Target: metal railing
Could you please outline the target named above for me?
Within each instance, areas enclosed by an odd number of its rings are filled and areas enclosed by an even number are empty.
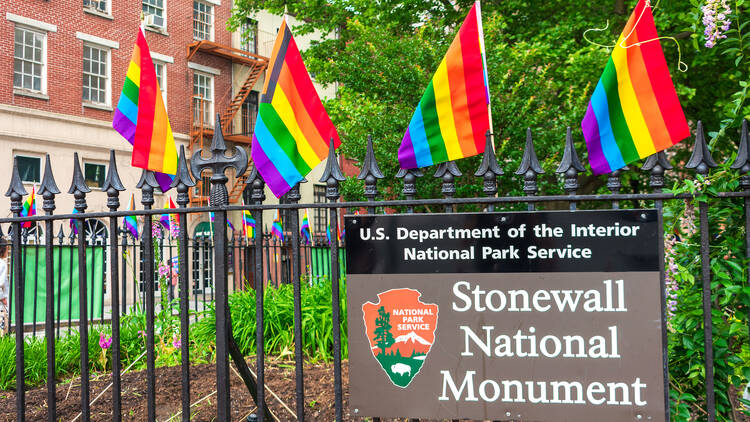
[[[403,180],[402,200],[375,200],[379,195],[377,182],[384,177],[375,159],[371,140],[358,178],[364,181],[364,195],[368,201],[340,202],[339,183],[345,179],[332,147],[321,182],[325,182],[327,203],[300,204],[299,184],[287,194],[285,203],[265,205],[264,182],[255,168],[245,181],[251,191],[252,204],[228,206],[225,170],[232,166],[239,176],[246,172],[247,152],[237,146],[227,152],[221,130],[217,124],[210,157],[195,151],[189,166],[183,148],[180,152],[178,171],[172,186],[177,192],[178,208],[169,211],[179,216],[178,241],[184,245],[189,244],[186,221],[189,214],[214,212],[212,292],[215,298],[217,421],[230,421],[230,357],[252,392],[259,409],[258,420],[266,420],[269,416],[265,402],[265,355],[262,345],[255,356],[257,377],[252,375],[234,340],[228,305],[230,271],[230,250],[235,247],[227,232],[227,212],[249,209],[258,227],[263,227],[263,211],[274,209],[299,210],[305,208],[322,208],[328,210],[332,233],[338,233],[339,210],[364,208],[372,215],[377,209],[404,208],[409,214],[418,206],[439,206],[452,213],[459,205],[478,204],[490,212],[499,206],[525,205],[533,211],[538,203],[563,203],[573,210],[581,203],[590,202],[617,209],[622,201],[641,201],[661,210],[664,200],[691,199],[693,195],[664,193],[664,172],[672,167],[663,151],[649,157],[642,168],[649,173],[650,193],[621,193],[621,171],[611,174],[606,181],[611,194],[577,194],[579,174],[584,172],[568,132],[563,160],[555,172],[563,176],[566,195],[538,195],[537,179],[544,171],[538,160],[529,134],[523,159],[515,174],[523,177],[524,196],[498,196],[497,177],[503,174],[496,159],[489,135],[481,165],[474,175],[481,180],[485,197],[455,198],[455,179],[462,175],[454,162],[439,164],[434,176],[442,180],[442,198],[416,199],[416,183],[423,174],[422,170],[401,170],[397,176]],[[11,201],[12,218],[0,218],[0,222],[12,225],[12,271],[15,280],[22,280],[21,221],[34,221],[44,227],[45,273],[47,291],[53,291],[55,280],[52,257],[54,222],[74,219],[80,230],[90,218],[108,219],[110,236],[117,232],[119,218],[129,215],[142,216],[145,227],[150,227],[154,217],[165,211],[152,209],[154,190],[158,185],[152,172],[144,171],[137,187],[142,190],[142,211],[121,211],[118,195],[124,188],[119,178],[113,154],[102,190],[107,193],[109,212],[86,213],[86,194],[91,191],[85,183],[76,153],[72,185],[68,192],[75,197],[76,214],[54,215],[55,196],[60,194],[52,174],[48,156],[39,194],[43,197],[44,216],[20,217],[25,192],[15,165],[7,194]],[[290,242],[279,246],[288,262],[274,269],[270,258],[274,245],[264,248],[264,242],[244,243],[240,279],[287,281],[293,284],[295,356],[296,410],[299,421],[305,418],[301,313],[301,287],[304,263],[312,261],[300,240],[298,212],[291,212],[284,227]],[[701,235],[700,259],[702,274],[706,382],[705,411],[709,421],[715,421],[711,308],[711,272],[709,259],[708,204],[700,201],[698,221]],[[144,229],[142,237],[143,252],[141,280],[146,287],[143,293],[146,314],[147,388],[147,420],[156,420],[154,340],[155,270],[152,232]],[[338,422],[344,419],[341,361],[339,243],[334,238],[328,251],[332,314],[335,417]],[[85,283],[79,288],[81,359],[81,409],[84,422],[90,419],[88,335],[88,293]],[[190,420],[189,294],[179,294],[182,376],[182,421]],[[55,344],[54,298],[47,295],[45,327],[48,354],[47,415],[49,421],[56,421]],[[732,167],[741,173],[740,191],[714,193],[717,199],[743,198],[746,216],[750,205],[750,143],[745,123],[739,151]],[[121,400],[119,312],[112,312],[112,319],[112,419],[119,422],[122,412]],[[23,330],[16,330],[16,420],[25,421],[24,354]],[[685,167],[703,176],[716,166],[699,125],[692,156]],[[211,170],[211,207],[188,207],[188,191],[205,170]],[[119,309],[125,297],[121,295],[121,269],[115,259],[109,259],[109,293],[112,309]],[[179,265],[179,292],[190,292],[197,278],[187,270],[190,257],[187,248],[180,248],[177,254]],[[85,278],[89,270],[86,265],[87,245],[84,237],[78,237],[75,247],[79,275]],[[256,325],[263,328],[263,293],[266,283],[250,282],[255,289]],[[16,321],[23,319],[24,295],[23,282],[14,285]],[[122,247],[111,238],[107,245],[110,257],[118,257]],[[750,246],[750,218],[746,218],[745,244]],[[264,344],[264,332],[260,328],[256,332],[256,346]]]

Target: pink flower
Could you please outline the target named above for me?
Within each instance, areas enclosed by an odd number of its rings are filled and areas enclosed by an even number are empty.
[[[169,272],[169,267],[166,265],[162,263],[161,262],[158,268],[158,272],[160,276],[166,276]]]
[[[181,346],[181,342],[179,336],[177,334],[173,336],[173,340],[172,344],[175,349],[179,349]]]
[[[107,337],[104,333],[100,333],[99,346],[104,350],[108,349],[111,345],[112,343],[112,339],[111,337]]]

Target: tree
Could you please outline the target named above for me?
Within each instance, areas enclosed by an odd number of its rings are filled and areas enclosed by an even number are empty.
[[[385,309],[382,305],[378,310],[379,316],[375,319],[376,327],[374,332],[375,336],[374,340],[378,348],[381,348],[381,354],[386,354],[386,349],[394,344],[395,340],[391,332],[390,313],[385,311]]]

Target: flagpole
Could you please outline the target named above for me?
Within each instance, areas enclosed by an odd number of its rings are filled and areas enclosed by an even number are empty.
[[[479,0],[475,2],[479,35],[479,39],[482,57],[486,87],[487,103],[489,126],[490,134],[492,141],[493,152],[494,150],[494,133],[491,106],[491,98],[489,94],[489,83],[487,65],[484,36],[482,19],[481,14],[481,4]]]

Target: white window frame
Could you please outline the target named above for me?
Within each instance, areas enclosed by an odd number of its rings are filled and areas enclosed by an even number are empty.
[[[209,1],[195,0],[193,2],[193,39],[199,41],[203,40],[214,41],[215,25],[215,8],[217,5],[213,2]],[[196,37],[196,32],[195,28],[196,22],[195,11],[198,4],[202,5],[210,10],[209,14],[211,19],[209,31],[209,38],[200,38]]]
[[[204,98],[204,101],[208,102],[209,106],[208,115],[209,119],[206,120],[204,115],[204,126],[212,127],[214,123],[215,97],[215,92],[214,88],[215,80],[214,74],[203,72],[198,71],[194,71],[193,76],[193,97],[200,95],[195,92],[196,88],[196,78],[200,77],[207,78],[211,95],[210,100]]]
[[[84,6],[83,7],[84,12],[104,17],[111,18],[112,2],[117,0],[92,0],[98,2],[105,1],[106,9],[105,11],[101,11],[97,8],[92,8]]]
[[[168,108],[167,101],[167,89],[168,85],[167,78],[167,63],[160,60],[154,59],[152,53],[152,61],[154,65],[157,76],[157,80],[160,88],[163,101],[166,110]],[[156,72],[156,67],[161,67],[161,81],[159,81],[158,72]]]
[[[161,29],[161,31],[166,32],[168,23],[167,18],[167,5],[168,1],[167,0],[163,0],[163,5],[161,9],[162,11],[162,16],[161,16],[164,22],[164,25],[160,27],[154,27],[146,26],[146,29],[154,30]],[[153,7],[158,10],[158,7],[149,4],[146,6]],[[143,0],[141,0],[141,10],[143,10],[143,4],[144,6]]]
[[[101,103],[90,100],[83,100],[83,91],[85,88],[83,84],[83,76],[86,72],[82,67],[82,102],[84,106],[103,107],[111,107],[111,49],[100,44],[85,42],[83,45],[84,51],[87,47],[99,50],[105,53],[106,61],[106,75],[95,74],[91,73],[91,75],[98,77],[106,77],[105,86],[105,102]]]
[[[26,181],[22,180],[22,183],[30,185],[41,183],[42,176],[42,156],[31,153],[22,152],[18,152],[13,154],[14,160],[15,162],[15,157],[21,157],[37,159],[39,162],[39,181]],[[19,174],[20,176],[20,169]]]
[[[13,61],[14,65],[13,78],[14,79],[13,86],[14,91],[21,93],[25,92],[29,93],[45,95],[47,94],[47,70],[48,66],[47,55],[47,31],[40,30],[36,28],[21,24],[17,24],[14,28],[14,36],[13,43],[14,47]],[[16,29],[24,31],[30,32],[36,35],[40,35],[42,39],[41,66],[41,75],[40,90],[34,90],[33,88],[15,87],[15,61],[20,59],[15,56]],[[25,58],[24,57],[21,61],[31,61]]]

